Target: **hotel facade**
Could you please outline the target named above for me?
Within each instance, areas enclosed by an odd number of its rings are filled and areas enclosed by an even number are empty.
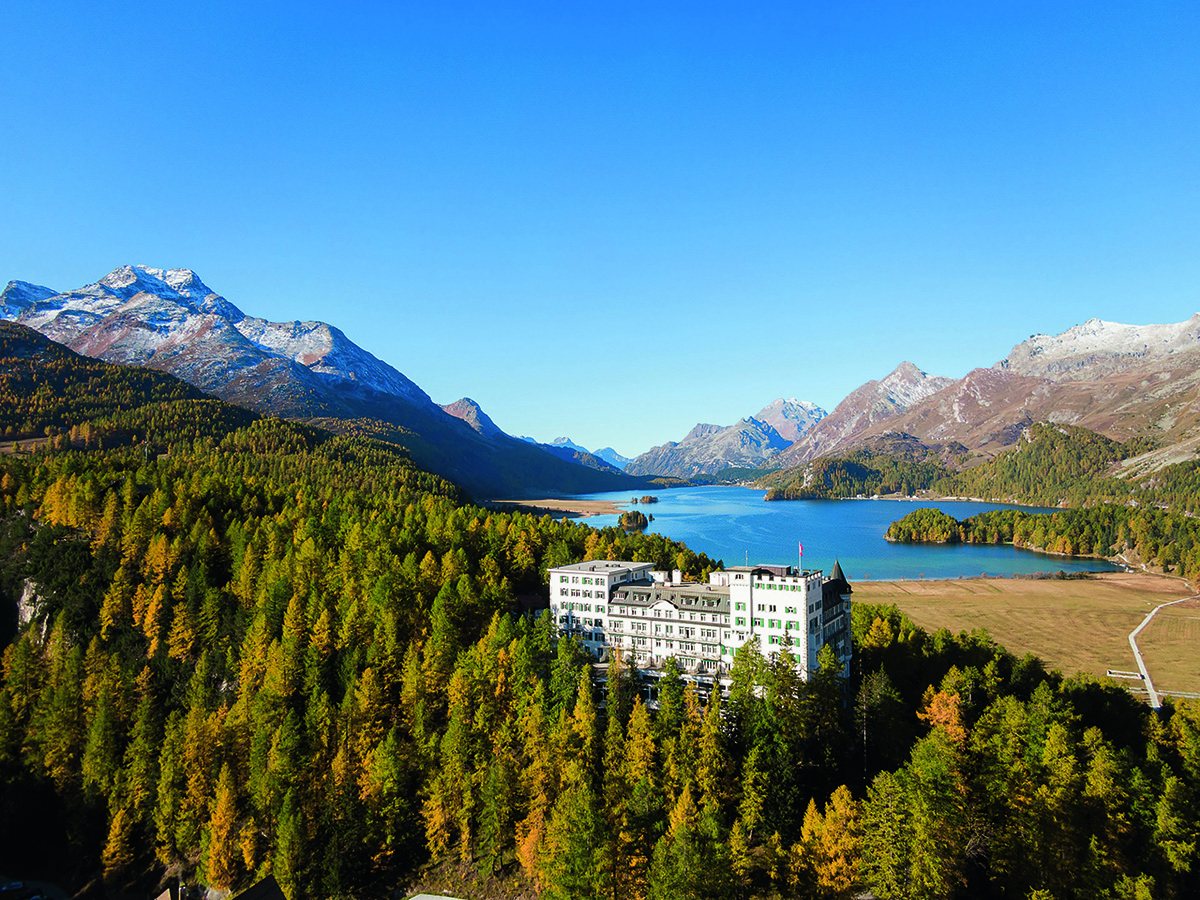
[[[828,643],[845,668],[850,658],[850,587],[836,561],[828,578],[819,570],[799,570],[789,566],[734,567],[711,574],[708,583],[685,582],[679,572],[654,571],[652,563],[595,560],[549,569],[550,612],[562,634],[575,636],[594,657],[603,661],[616,648],[625,659],[642,668],[656,668],[673,656],[684,670],[698,674],[719,674],[729,668],[738,649],[757,637],[761,652],[769,657],[786,648],[794,656],[803,675],[816,670],[819,650]]]

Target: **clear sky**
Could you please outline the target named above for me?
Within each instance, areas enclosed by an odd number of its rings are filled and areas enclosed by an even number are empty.
[[[1200,308],[1200,4],[1193,2],[706,3],[702,2],[390,3],[223,2],[146,4],[9,0],[0,6],[3,59],[0,81],[0,280],[21,279],[66,290],[94,281],[122,263],[188,268],[248,313],[276,320],[324,319],[414,380],[442,404],[470,395],[507,431],[636,454],[705,422],[729,424],[783,395],[833,408],[851,389],[909,359],[931,373],[955,376],[996,361],[1033,332],[1056,333],[1092,317],[1135,323],[1182,321]]]

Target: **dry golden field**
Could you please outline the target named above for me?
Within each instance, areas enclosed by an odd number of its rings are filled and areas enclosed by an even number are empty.
[[[854,582],[853,597],[856,602],[895,604],[927,631],[945,627],[955,633],[984,627],[995,640],[1019,657],[1030,651],[1066,674],[1085,670],[1103,678],[1108,669],[1133,671],[1137,669],[1127,636],[1156,605],[1188,596],[1193,592],[1179,579],[1139,573],[1109,573],[1079,580],[971,579],[940,581]],[[1200,600],[1162,609],[1137,639],[1156,690],[1200,692]]]

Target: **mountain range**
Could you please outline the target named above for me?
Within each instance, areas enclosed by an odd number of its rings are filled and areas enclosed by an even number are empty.
[[[607,447],[593,452],[563,436],[548,444],[508,435],[469,397],[440,407],[411,379],[350,341],[338,328],[323,322],[272,322],[248,315],[205,285],[193,270],[122,266],[91,285],[65,292],[20,281],[11,281],[0,295],[0,318],[22,323],[88,357],[164,370],[215,396],[262,412],[314,422],[335,430],[373,433],[406,447],[416,463],[455,482],[477,498],[616,490],[642,485],[649,476],[696,477],[731,468],[784,468],[861,448],[946,451],[959,460],[985,459],[1014,445],[1027,426],[1038,421],[1079,425],[1121,441],[1135,435],[1154,435],[1160,448],[1151,462],[1156,465],[1193,457],[1200,441],[1200,313],[1179,324],[1129,325],[1092,319],[1058,335],[1036,334],[1016,345],[1006,358],[958,379],[928,374],[909,362],[851,392],[830,414],[805,400],[781,399],[729,426],[698,423],[681,441],[664,443],[630,460]]]
[[[1199,313],[1184,322],[1162,325],[1129,325],[1093,319],[1057,335],[1036,334],[1016,345],[1006,358],[989,367],[974,369],[961,379],[932,378],[906,362],[880,382],[869,382],[851,394],[822,422],[780,456],[790,466],[821,456],[867,446],[889,436],[915,441],[931,448],[950,446],[966,448],[977,459],[988,458],[1015,445],[1027,427],[1035,422],[1078,425],[1120,441],[1139,435],[1153,436],[1161,448],[1155,455],[1161,464],[1194,457],[1194,445],[1200,423],[1200,317]]]
[[[774,401],[756,414],[724,427],[705,423],[697,424],[680,442],[668,442],[641,454],[626,465],[625,472],[635,475],[690,478],[731,468],[758,468],[776,465],[780,454],[825,417],[826,412],[810,402],[782,398]]]
[[[0,294],[0,317],[24,324],[81,354],[115,363],[152,367],[174,375],[219,398],[262,412],[314,422],[338,431],[369,431],[406,447],[417,464],[452,481],[480,499],[623,489],[639,483],[614,470],[583,466],[506,435],[485,416],[474,421],[443,409],[409,378],[353,343],[337,328],[322,322],[273,322],[249,316],[208,287],[191,270],[122,266],[91,285],[65,292],[16,280]]]

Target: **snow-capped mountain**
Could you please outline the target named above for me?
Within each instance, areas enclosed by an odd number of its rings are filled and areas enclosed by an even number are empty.
[[[205,285],[193,270],[122,266],[94,283],[67,293],[14,280],[0,295],[0,316],[26,325],[84,355],[116,363],[148,366],[170,373],[222,399],[275,415],[318,420],[334,429],[347,428],[346,419],[373,419],[389,424],[395,441],[407,447],[418,464],[455,482],[480,497],[518,497],[550,490],[574,493],[622,488],[629,483],[514,440],[495,427],[475,429],[436,405],[423,390],[399,371],[351,342],[339,329],[323,322],[273,322],[250,316]]]
[[[560,447],[580,452],[589,453],[593,452],[582,446],[576,443],[566,436],[555,437],[550,443],[550,446]]]
[[[620,470],[624,470],[632,460],[632,458],[626,457],[616,451],[611,447],[605,447],[594,451],[594,455]]]
[[[565,451],[570,451],[576,454],[576,460],[582,454],[593,457],[619,471],[624,470],[633,458],[625,457],[609,446],[595,451],[591,451],[566,436],[561,436],[556,438],[548,444],[543,443],[532,437],[523,435],[519,439],[528,443],[537,445],[545,449],[551,450],[559,455],[564,455]]]
[[[792,398],[778,398],[753,417],[772,426],[786,441],[796,441],[801,437],[814,425],[828,414],[821,408],[813,403]]]
[[[288,375],[353,392],[365,391],[401,397],[418,406],[433,407],[431,399],[411,380],[351,342],[339,329],[321,322],[275,323],[249,316],[208,287],[189,269],[164,270],[142,266],[122,266],[89,286],[59,294],[44,288],[31,291],[14,281],[4,293],[6,299],[16,285],[19,299],[28,299],[16,316],[6,315],[85,355],[123,364],[146,365],[165,370],[219,396],[232,384],[242,382],[243,391],[257,381],[268,401],[274,386],[283,387]],[[291,399],[296,391],[282,391]]]
[[[0,319],[14,320],[30,307],[39,302],[55,295],[56,291],[50,288],[21,281],[10,281],[0,296]]]
[[[1007,358],[997,363],[995,368],[1056,381],[1089,380],[1114,372],[1167,360],[1200,347],[1200,313],[1182,322],[1167,324],[1129,325],[1093,318],[1058,335],[1035,335],[1014,347]]]

